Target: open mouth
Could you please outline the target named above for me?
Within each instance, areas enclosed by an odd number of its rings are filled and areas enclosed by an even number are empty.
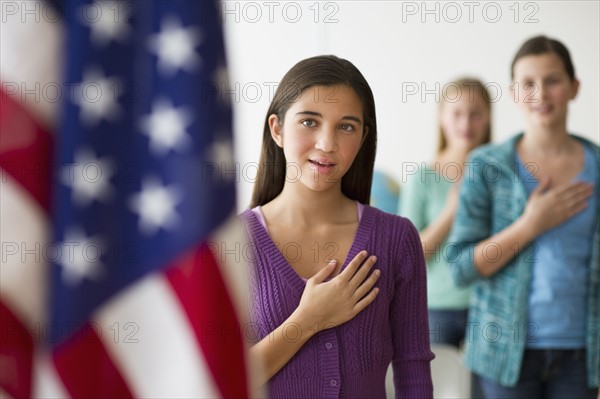
[[[317,166],[326,167],[331,167],[335,166],[335,163],[327,162],[322,162],[314,160],[310,160],[308,161]]]
[[[336,166],[336,164],[332,162],[326,161],[319,161],[311,159],[309,159],[309,161],[314,168],[317,173],[323,173],[328,174],[334,171]]]

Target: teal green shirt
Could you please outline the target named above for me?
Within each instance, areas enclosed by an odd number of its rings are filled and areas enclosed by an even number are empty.
[[[400,206],[400,214],[410,219],[420,232],[438,218],[445,205],[446,199],[452,186],[453,182],[444,178],[432,168],[426,167],[417,169],[416,174],[408,176],[406,184],[403,189],[402,200]],[[427,286],[428,308],[439,310],[460,310],[468,308],[470,295],[470,288],[458,287],[454,284],[447,264],[448,244],[447,239],[437,247],[425,248],[426,252],[432,254],[427,263]]]
[[[500,144],[487,145],[474,150],[470,157],[470,170],[461,183],[459,206],[449,239],[453,243],[450,266],[453,277],[457,284],[464,285],[472,284],[473,288],[467,336],[466,365],[476,373],[506,386],[513,386],[517,383],[526,343],[535,333],[535,326],[529,325],[528,302],[531,288],[535,246],[531,244],[523,248],[515,248],[517,255],[499,271],[488,278],[479,275],[473,263],[473,251],[477,243],[505,229],[523,213],[527,200],[527,192],[515,166],[515,146],[522,133]],[[588,385],[594,388],[600,386],[600,201],[595,202],[593,237],[589,237],[592,243],[592,250],[589,266],[589,284],[587,292],[586,326],[586,361]],[[577,137],[584,146],[592,151],[597,163],[600,158],[600,148],[590,141]],[[600,181],[596,181],[594,191],[596,198],[600,195]]]

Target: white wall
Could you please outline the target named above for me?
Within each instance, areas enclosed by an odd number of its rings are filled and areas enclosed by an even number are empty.
[[[501,90],[493,107],[493,127],[494,141],[500,141],[519,131],[523,125],[522,119],[508,92],[511,58],[524,40],[540,33],[562,40],[570,50],[581,85],[579,96],[570,107],[569,129],[594,141],[599,142],[600,78],[600,6],[598,1],[544,1],[532,2],[498,1],[453,2],[367,1],[255,1],[222,1],[221,5],[223,14],[232,94],[234,100],[236,155],[240,168],[238,206],[240,210],[248,206],[259,155],[263,123],[274,86],[288,69],[301,59],[318,54],[333,54],[351,60],[363,73],[374,91],[377,110],[379,143],[376,166],[402,181],[402,162],[422,162],[432,159],[436,144],[438,98],[434,93],[425,94],[421,89],[433,90],[458,77],[471,74],[488,84],[493,95],[497,88]],[[406,90],[416,86],[420,91],[412,95]]]

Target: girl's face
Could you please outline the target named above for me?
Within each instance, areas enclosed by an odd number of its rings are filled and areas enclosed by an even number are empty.
[[[341,180],[352,164],[361,147],[365,131],[362,102],[353,89],[345,85],[313,86],[303,91],[301,95],[286,112],[282,125],[277,115],[270,115],[269,122],[272,138],[283,149],[287,164],[286,183],[300,183],[314,191],[321,191],[336,187],[341,187]]]
[[[461,91],[456,93],[456,96],[449,95],[449,98],[457,98],[457,100],[449,101],[444,101],[441,108],[440,115],[440,123],[448,148],[468,151],[483,143],[490,121],[490,113],[485,101],[482,96],[474,86],[469,87],[461,87]]]
[[[569,78],[563,63],[559,56],[553,53],[545,53],[537,55],[530,55],[518,59],[514,66],[514,83],[510,89],[529,126],[547,128],[566,126],[566,121],[568,102],[576,96],[578,90],[579,82]]]

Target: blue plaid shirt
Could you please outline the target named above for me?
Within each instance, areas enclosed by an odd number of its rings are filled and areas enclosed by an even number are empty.
[[[523,213],[528,197],[525,187],[515,167],[515,146],[522,133],[502,143],[486,145],[473,151],[461,185],[459,207],[449,239],[452,249],[448,254],[452,277],[458,286],[473,284],[466,341],[467,348],[466,364],[473,372],[506,386],[513,386],[517,383],[526,343],[534,330],[528,323],[528,302],[532,278],[534,248],[531,244],[523,248],[513,248],[518,254],[504,267],[488,279],[479,275],[473,263],[473,252],[477,243],[503,230],[511,224]],[[600,207],[600,201],[596,201],[596,205],[592,242],[592,253],[589,269],[589,280],[586,322],[586,343],[588,383],[589,387],[598,387],[600,383]],[[574,136],[587,148],[591,149],[596,159],[596,163],[600,161],[600,147],[584,139]],[[599,199],[600,181],[596,181],[594,195]],[[490,247],[490,257],[497,250]]]

